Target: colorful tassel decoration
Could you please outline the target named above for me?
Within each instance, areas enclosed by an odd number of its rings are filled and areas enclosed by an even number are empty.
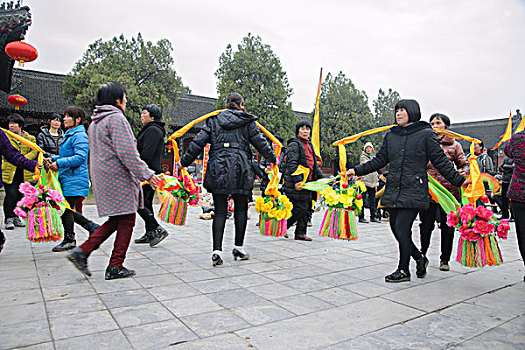
[[[265,219],[262,214],[259,217],[259,230],[261,235],[266,236],[276,237],[280,237],[285,235],[287,231],[287,219],[278,220],[274,218],[270,219]]]
[[[187,212],[188,202],[180,198],[175,197],[165,191],[163,194],[159,194],[159,198],[161,198],[161,205],[158,213],[158,217],[163,221],[171,224],[178,225],[184,225],[186,220]]]
[[[355,211],[337,207],[330,207],[326,210],[319,233],[319,236],[327,237],[335,239],[353,240],[357,240],[358,236],[356,222]]]
[[[63,226],[60,217],[60,211],[48,205],[46,206],[42,206],[36,207],[30,210],[26,219],[26,235],[29,240],[36,243],[58,241],[62,239],[63,235]]]

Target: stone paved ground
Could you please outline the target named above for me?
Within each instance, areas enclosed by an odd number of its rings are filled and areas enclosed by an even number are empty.
[[[231,260],[233,221],[228,222],[225,243],[225,265],[213,269],[210,259],[210,222],[197,219],[198,209],[192,207],[186,227],[169,227],[170,235],[158,248],[131,244],[126,265],[137,271],[137,277],[123,280],[105,281],[103,275],[114,238],[109,239],[89,260],[93,276],[85,279],[64,257],[66,253],[51,253],[52,244],[29,244],[22,229],[8,232],[8,242],[0,257],[0,348],[57,349],[308,349],[525,349],[525,266],[519,257],[514,230],[501,246],[506,263],[496,268],[467,269],[454,262],[449,273],[438,271],[439,233],[434,235],[431,247],[429,275],[423,279],[416,279],[412,262],[413,279],[410,283],[386,284],[382,278],[396,268],[397,247],[387,223],[359,225],[360,237],[357,242],[336,241],[315,236],[321,219],[321,213],[316,213],[310,235],[317,238],[312,242],[298,242],[293,240],[262,237],[257,232],[253,212],[248,227],[246,247],[254,258],[243,262]],[[99,222],[93,206],[86,206],[87,215]],[[143,232],[142,223],[138,222],[135,238]],[[77,236],[81,242],[86,234],[80,227]]]

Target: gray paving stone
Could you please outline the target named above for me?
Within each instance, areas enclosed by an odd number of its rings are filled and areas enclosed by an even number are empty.
[[[69,298],[75,298],[90,295],[95,295],[96,292],[92,285],[86,280],[81,281],[81,282],[69,285],[64,285],[48,287],[42,288],[42,293],[46,301],[53,300],[57,300]]]
[[[22,290],[14,291],[2,292],[2,296],[0,299],[0,308],[6,306],[10,306],[20,304],[25,304],[41,302],[43,301],[41,289],[20,289]]]
[[[341,288],[360,295],[367,297],[373,297],[387,294],[392,293],[392,289],[367,281],[358,282],[349,284],[341,286]]]
[[[278,305],[288,310],[297,315],[301,315],[325,309],[333,308],[335,306],[314,297],[310,295],[304,294],[300,294],[282,298],[274,299],[273,302]]]
[[[113,308],[123,307],[127,306],[144,304],[154,302],[155,298],[145,289],[139,289],[141,290],[124,291],[114,292],[112,293],[100,294],[100,297],[107,307],[112,309]]]
[[[266,284],[272,283],[274,282],[270,279],[257,274],[252,273],[244,275],[236,276],[235,276],[230,279],[232,283],[244,288]]]
[[[149,288],[148,291],[150,293],[156,298],[161,301],[182,298],[199,295],[202,294],[196,289],[188,284],[180,283],[176,283],[178,284],[160,286],[158,287]]]
[[[248,290],[244,289],[234,289],[236,290],[231,290],[214,293],[208,295],[209,298],[222,306],[226,308],[238,307],[242,307],[256,305],[265,303],[266,299]]]
[[[135,290],[144,288],[139,283],[132,278],[126,278],[122,279],[117,279],[108,281],[104,279],[100,281],[93,281],[91,284],[97,293],[109,293],[123,291]]]
[[[184,282],[172,274],[163,274],[162,275],[144,276],[140,276],[134,277],[135,281],[145,288],[149,288],[180,283]]]
[[[280,283],[272,283],[270,284],[262,285],[249,288],[247,289],[263,297],[264,298],[269,300],[287,296],[299,294],[300,292],[294,289],[284,285]]]
[[[98,295],[91,295],[75,298],[64,298],[66,299],[47,301],[46,303],[48,315],[55,318],[61,316],[65,316],[88,312],[105,310],[106,308],[104,304]]]
[[[34,278],[11,279],[10,278],[9,283],[4,283],[0,284],[0,293],[3,293],[11,291],[15,291],[33,289],[37,289],[41,287],[39,283],[38,278],[34,277]]]
[[[327,286],[327,284],[310,277],[307,278],[297,279],[291,281],[281,282],[283,284],[301,292],[304,293],[312,292],[329,288],[331,286]]]
[[[121,330],[113,330],[115,331],[103,332],[82,336],[58,340],[55,342],[56,350],[67,350],[71,349],[80,350],[93,350],[122,349],[122,350],[129,349],[133,349],[131,345],[124,335]]]
[[[123,328],[164,321],[173,319],[174,315],[159,302],[152,303],[144,304],[111,309],[109,310],[121,328]]]
[[[20,347],[15,348],[18,350],[55,350],[55,347],[53,342],[44,342],[46,343],[42,343],[28,346]]]
[[[249,327],[251,326],[241,318],[237,316],[228,310],[222,310],[183,317],[181,317],[181,320],[200,337],[207,337],[230,332]]]
[[[222,307],[207,296],[203,295],[193,296],[165,301],[164,304],[168,309],[178,317],[204,313],[212,311],[222,310]]]
[[[49,342],[52,340],[48,324],[45,320],[33,321],[29,320],[26,322],[15,324],[8,324],[0,323],[0,349],[8,349],[42,343]]]
[[[176,277],[177,277],[184,281],[185,282],[194,282],[198,281],[215,279],[219,276],[207,270],[202,269],[198,269],[200,270],[196,270],[187,272],[174,273]],[[210,266],[211,264],[211,259],[210,261]]]
[[[253,347],[249,345],[249,340],[245,340],[234,334],[225,334],[217,336],[201,339],[185,342],[169,348],[171,349],[182,350],[201,350],[205,349],[224,350],[242,350],[253,349]]]
[[[212,293],[229,290],[238,288],[238,285],[233,283],[231,277],[227,277],[229,278],[224,278],[209,280],[190,283],[191,287],[192,286],[204,294]]]
[[[344,305],[359,301],[365,299],[366,297],[346,290],[338,287],[334,287],[336,288],[332,288],[320,291],[309,293],[307,294],[316,298],[331,304],[338,306]]]
[[[38,303],[17,305],[8,306],[0,308],[0,325],[4,325],[18,324],[26,322],[37,321],[47,323],[47,319],[45,307],[43,302]]]
[[[284,319],[291,318],[295,316],[294,314],[270,302],[266,301],[263,303],[259,303],[255,305],[249,305],[242,307],[235,307],[230,309],[231,312],[248,322],[252,325],[260,325]]]
[[[118,327],[108,310],[92,312],[54,318],[50,317],[51,331],[55,340],[64,339],[72,337],[90,334],[95,334],[100,332],[114,330],[118,328]]]
[[[176,344],[180,342],[184,342],[197,339],[197,336],[183,324],[177,320],[166,321],[127,328],[123,330],[135,349],[150,349],[173,348],[171,344]]]

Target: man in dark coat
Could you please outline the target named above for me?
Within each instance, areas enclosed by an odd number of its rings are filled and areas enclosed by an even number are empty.
[[[509,201],[507,193],[513,173],[515,165],[513,159],[509,158],[510,157],[505,157],[502,163],[497,170],[502,174],[501,205],[502,217],[501,215],[500,219],[509,219]]]
[[[145,161],[149,168],[153,170],[158,174],[162,173],[161,159],[164,142],[165,130],[165,124],[162,120],[162,113],[159,107],[153,104],[142,107],[141,120],[143,127],[139,132],[137,136],[137,148],[141,159]],[[168,236],[167,230],[160,226],[154,215],[152,204],[155,192],[149,184],[145,184],[142,188],[144,199],[144,208],[138,210],[138,214],[141,216],[145,223],[145,234],[140,238],[135,240],[135,243],[149,243],[151,247],[155,246]]]
[[[296,223],[295,238],[297,240],[311,241],[312,239],[307,236],[307,225],[314,192],[301,189],[302,175],[292,175],[300,165],[310,169],[307,181],[314,181],[323,177],[323,175],[317,164],[313,146],[309,139],[312,127],[307,121],[301,120],[296,125],[296,136],[290,139],[287,144],[287,148],[284,161],[285,166],[281,170],[284,175],[284,191],[293,204],[292,216],[288,221],[288,229]]]

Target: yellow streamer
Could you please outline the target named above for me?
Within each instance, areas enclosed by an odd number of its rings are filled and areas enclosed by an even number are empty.
[[[481,143],[482,142],[478,139],[468,136],[457,133],[450,130],[435,128],[433,130],[438,133],[449,136],[455,139],[460,139],[465,140],[469,142]]]
[[[38,145],[23,137],[10,131],[3,128],[1,128],[6,134],[13,138],[17,140],[21,143],[38,152],[37,161],[39,164],[43,164],[43,158],[44,152]],[[35,174],[33,177],[34,180],[39,182],[40,184],[42,174],[41,176],[41,171],[38,167],[36,168],[35,169]]]
[[[294,175],[303,175],[303,179],[301,183],[301,186],[303,186],[306,182],[310,172],[310,169],[301,165],[298,165],[298,167],[295,172],[290,175],[296,176]]]
[[[256,123],[259,128],[273,143],[277,144],[277,146],[275,152],[276,158],[279,159],[283,145],[276,137],[258,122],[256,122]]]
[[[376,128],[361,132],[345,138],[339,140],[333,143],[333,146],[339,146],[340,144],[344,145],[350,143],[352,143],[356,141],[363,136],[371,135],[377,133],[387,130],[395,126],[397,124],[392,124],[394,125],[385,126]]]

